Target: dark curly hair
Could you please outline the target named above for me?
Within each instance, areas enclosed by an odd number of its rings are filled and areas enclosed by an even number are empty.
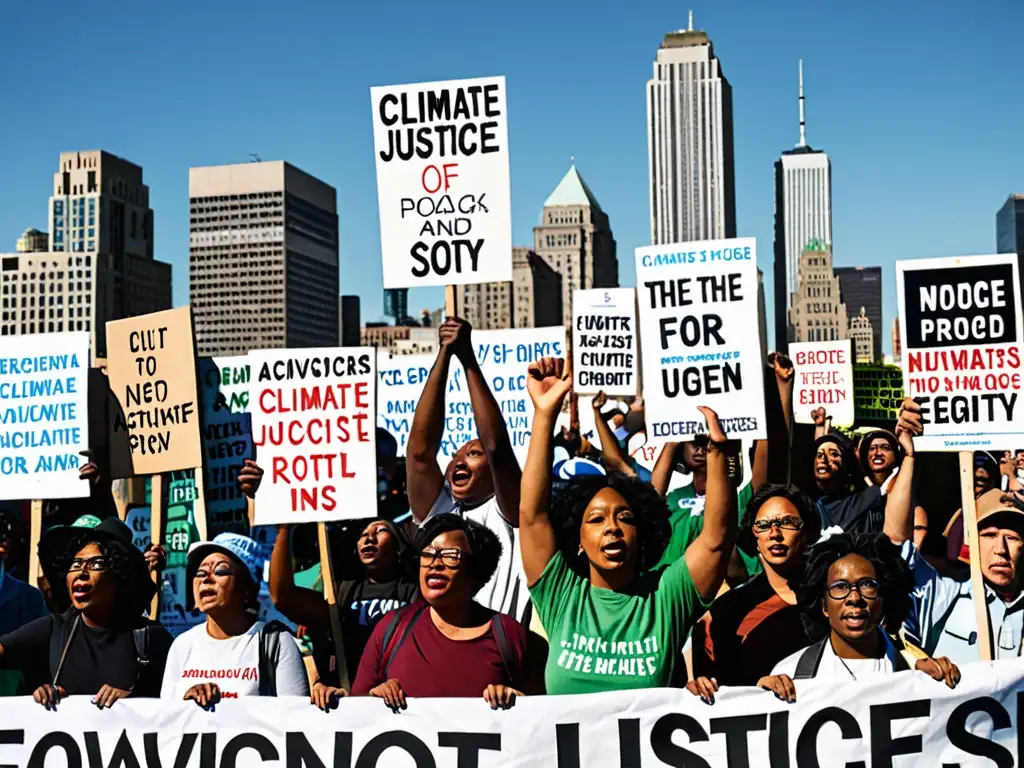
[[[456,514],[439,514],[429,519],[420,529],[413,544],[414,556],[410,558],[410,565],[414,565],[415,571],[419,569],[419,553],[428,547],[436,537],[450,531],[462,531],[467,537],[471,552],[465,563],[474,582],[473,594],[479,592],[490,580],[497,569],[503,550],[503,545],[495,533],[485,526]]]
[[[70,597],[67,593],[67,583],[66,578],[72,561],[78,552],[90,544],[96,544],[102,556],[106,558],[109,564],[108,571],[118,582],[115,616],[116,621],[125,621],[137,618],[155,592],[155,586],[149,578],[140,579],[138,565],[133,561],[134,553],[128,551],[124,545],[104,537],[89,535],[93,532],[88,530],[69,540],[66,548],[55,554],[53,562],[58,572],[50,583],[51,589],[60,596],[61,602],[70,605]]]
[[[556,542],[566,561],[580,576],[589,577],[589,565],[579,557],[580,530],[586,508],[597,493],[606,488],[610,488],[620,494],[631,507],[636,525],[640,550],[639,571],[643,572],[652,568],[657,564],[665,550],[671,534],[668,518],[669,514],[665,501],[650,484],[617,472],[604,475],[589,475],[574,477],[552,500],[549,516],[556,538]]]
[[[814,643],[828,636],[830,629],[827,617],[822,613],[822,602],[825,598],[829,570],[833,563],[851,554],[861,556],[873,565],[876,579],[880,586],[878,599],[883,600],[882,626],[890,635],[898,632],[909,610],[914,582],[910,570],[900,555],[900,550],[883,535],[859,535],[837,534],[816,544],[809,551],[803,580],[797,589],[798,602],[802,609],[802,619],[807,636]]]
[[[740,510],[741,524],[736,544],[745,552],[757,555],[756,536],[751,528],[762,506],[773,498],[784,498],[795,507],[804,525],[802,531],[809,547],[819,539],[821,531],[821,519],[817,506],[808,495],[793,485],[769,484],[760,488],[754,495],[748,504],[746,510]]]

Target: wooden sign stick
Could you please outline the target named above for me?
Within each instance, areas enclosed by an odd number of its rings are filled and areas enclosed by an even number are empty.
[[[969,451],[959,452],[960,481],[965,540],[969,546],[971,582],[978,634],[979,652],[979,659],[983,661],[993,661],[993,645],[989,615],[987,607],[985,586],[981,567],[976,508],[974,492],[974,466],[973,453]]]
[[[29,563],[28,584],[38,587],[41,574],[39,555],[39,543],[42,531],[43,511],[43,500],[37,499],[31,501],[30,512],[30,542]]]
[[[445,288],[445,314],[447,318],[456,317],[458,316],[457,294],[457,286],[453,285],[447,285]]]
[[[152,475],[151,488],[151,540],[154,547],[159,546],[163,543],[164,533],[164,516],[165,508],[164,485],[164,478],[162,474]],[[149,614],[150,621],[158,621],[161,596],[161,576],[160,572],[153,572],[152,577],[157,587],[157,591],[153,598]],[[191,589],[191,585],[186,585],[186,589]]]
[[[336,667],[340,686],[348,691],[350,687],[344,644],[342,635],[340,610],[337,601],[336,586],[330,550],[327,528],[324,522],[317,523],[319,548],[321,561],[321,575],[323,583],[324,595],[328,605],[331,629],[335,650]]]

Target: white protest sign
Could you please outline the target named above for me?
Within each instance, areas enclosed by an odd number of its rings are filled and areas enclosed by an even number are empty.
[[[0,500],[89,497],[89,483],[79,479],[80,452],[89,448],[88,381],[90,336],[86,331],[5,337],[0,352]]]
[[[513,448],[521,465],[525,462],[534,410],[526,388],[526,374],[529,364],[544,356],[565,357],[565,331],[562,327],[472,331],[472,342],[482,372],[503,414]],[[414,413],[428,375],[436,359],[433,355],[400,356],[388,357],[381,355],[378,360],[377,425],[391,433],[399,443],[398,456],[404,456]],[[443,468],[459,447],[478,435],[464,371],[457,359],[452,359],[445,394],[445,426],[438,459]]]
[[[608,396],[636,395],[638,387],[637,376],[638,350],[636,330],[636,305],[635,290],[631,288],[603,288],[573,291],[573,363],[574,389],[579,394],[594,394],[603,390]]]
[[[697,409],[698,404],[715,410],[729,439],[762,439],[766,437],[763,371],[757,327],[758,291],[755,242],[754,238],[643,247],[636,250],[637,288],[648,443],[657,445],[669,441],[686,441],[706,431],[706,424]]]
[[[251,374],[250,400],[257,459],[265,471],[256,506],[256,525],[320,522],[366,517],[377,506],[374,404],[376,383],[375,350],[369,347],[252,351],[248,357]]]
[[[901,361],[907,393],[923,407],[924,435],[914,440],[918,449],[925,451],[987,450],[1012,448],[1024,440],[1024,403],[1022,399],[1022,313],[1018,277],[1018,262],[1016,254],[897,261],[897,294],[903,351]]]
[[[512,280],[512,258],[508,132],[505,77],[491,77],[371,88],[384,288],[469,284]]]
[[[855,420],[854,407],[853,372],[849,339],[821,342],[789,343],[789,354],[794,366],[793,415],[796,423],[813,424],[812,412],[819,408],[824,408],[836,426],[852,426]]]
[[[70,696],[52,712],[26,697],[5,699],[0,744],[0,761],[14,766],[248,766],[253,765],[352,768],[461,768],[469,765],[484,768],[602,768],[686,766],[717,768],[744,766],[1015,766],[1020,742],[1018,691],[1024,683],[1024,662],[1017,660],[963,666],[961,683],[953,690],[917,671],[859,679],[797,681],[797,702],[788,705],[760,688],[721,688],[710,707],[683,689],[656,689],[577,695],[519,697],[510,710],[492,710],[482,698],[410,699],[397,718],[378,697],[351,697],[329,714],[316,714],[307,697],[245,697],[223,700],[210,712],[190,702],[128,698],[115,703],[113,710],[97,709],[89,696]]]
[[[251,416],[248,412],[250,377],[249,360],[244,356],[233,357],[199,358],[200,392],[204,417],[205,482],[204,497],[210,537],[225,531],[247,534],[249,527],[247,499],[243,493],[237,479],[244,460],[254,458]]]

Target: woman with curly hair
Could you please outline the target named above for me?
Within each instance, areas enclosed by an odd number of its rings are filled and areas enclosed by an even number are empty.
[[[520,522],[522,560],[529,588],[552,647],[545,674],[548,694],[580,693],[668,686],[678,654],[692,626],[716,594],[725,576],[737,531],[736,492],[729,480],[724,436],[716,414],[708,408],[699,409],[708,423],[707,484],[704,528],[680,559],[665,568],[655,568],[669,535],[665,502],[649,484],[617,474],[574,478],[555,501],[551,501],[553,434],[557,416],[573,382],[569,368],[562,359],[543,358],[530,366],[526,384],[536,410],[521,491]]]
[[[26,679],[46,682],[35,689],[34,700],[50,709],[68,695],[91,695],[96,705],[108,708],[123,697],[157,697],[171,639],[167,630],[141,617],[155,590],[144,555],[133,546],[131,529],[115,517],[100,521],[93,519],[94,527],[60,526],[47,531],[40,543],[40,558],[47,573],[61,575],[50,583],[59,600],[71,605],[64,613],[40,618],[0,638],[0,663],[23,669]]]
[[[352,695],[380,697],[394,712],[406,708],[406,697],[483,697],[493,709],[511,707],[519,695],[543,692],[539,673],[543,665],[543,645],[511,616],[491,610],[474,599],[490,581],[502,558],[502,542],[490,528],[456,514],[442,514],[429,518],[421,527],[414,543],[422,600],[390,613],[388,618],[377,623],[364,650],[352,689]]]
[[[884,536],[838,534],[824,540],[811,549],[802,582],[797,591],[805,629],[813,644],[791,655],[776,665],[771,674],[758,681],[757,686],[774,692],[778,698],[792,703],[796,697],[794,681],[815,678],[858,680],[877,675],[889,675],[912,668],[898,647],[902,643],[889,637],[897,633],[909,609],[913,579],[897,548]],[[953,688],[960,682],[960,670],[947,657],[935,658],[916,658],[913,668]]]

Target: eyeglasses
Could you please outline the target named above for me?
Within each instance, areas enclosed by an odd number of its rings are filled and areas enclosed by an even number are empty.
[[[866,578],[853,583],[843,580],[834,582],[827,587],[827,595],[834,600],[844,600],[855,588],[860,596],[870,600],[878,597],[880,587],[879,583],[874,579]]]
[[[766,533],[776,526],[784,530],[798,531],[802,529],[804,524],[801,518],[794,517],[786,517],[782,518],[755,520],[752,524],[753,529],[758,533]]]
[[[421,567],[431,567],[439,558],[444,566],[454,569],[460,566],[465,556],[464,552],[457,548],[448,548],[446,549],[425,549],[420,554],[420,563]]]
[[[361,540],[368,538],[372,535],[375,537],[379,537],[384,534],[391,534],[391,529],[385,525],[379,525],[368,531],[361,532],[358,538]]]
[[[101,573],[109,570],[109,562],[107,558],[103,556],[96,556],[88,558],[76,558],[71,561],[68,572],[86,572]]]
[[[228,567],[216,567],[212,572],[212,574],[215,578],[227,578],[235,575],[235,571]],[[204,580],[209,576],[211,572],[206,569],[198,569],[194,576],[194,580]]]

